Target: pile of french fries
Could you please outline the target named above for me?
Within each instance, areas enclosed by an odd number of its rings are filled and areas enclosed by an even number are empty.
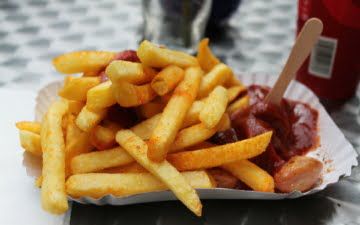
[[[154,191],[170,190],[196,215],[201,216],[202,206],[195,188],[216,188],[215,180],[207,172],[208,168],[220,167],[230,173],[256,191],[274,192],[274,182],[272,176],[248,160],[264,152],[271,139],[271,131],[255,137],[224,145],[215,145],[206,141],[217,132],[231,128],[230,114],[236,111],[245,109],[249,101],[245,87],[236,78],[230,68],[215,57],[208,46],[209,39],[204,39],[199,44],[198,53],[196,57],[180,52],[161,47],[147,41],[142,42],[136,52],[139,61],[116,60],[114,52],[90,51],[74,52],[62,55],[53,60],[54,67],[61,73],[68,74],[80,73],[80,76],[67,76],[59,93],[60,98],[51,104],[41,123],[37,122],[23,121],[16,124],[20,134],[20,142],[25,151],[42,158],[42,174],[36,181],[36,185],[41,188],[41,199],[43,208],[50,213],[63,214],[68,208],[68,195],[75,198],[86,196],[97,198],[107,195],[119,197]],[[111,119],[111,109],[117,104],[123,108],[135,109],[140,122],[131,127]]]

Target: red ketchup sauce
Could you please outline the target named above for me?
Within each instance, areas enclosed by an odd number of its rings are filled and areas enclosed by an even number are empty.
[[[266,103],[262,101],[269,91],[269,87],[254,85],[248,86],[248,94],[250,98],[250,106],[245,110],[234,112],[231,116],[232,128],[224,132],[217,133],[211,140],[218,144],[223,144],[233,142],[255,136],[263,133],[272,130],[273,134],[271,142],[265,152],[250,160],[271,174],[273,174],[287,161],[293,156],[298,155],[303,155],[313,148],[317,146],[318,142],[317,128],[318,112],[305,103],[283,99],[280,107],[275,105]]]

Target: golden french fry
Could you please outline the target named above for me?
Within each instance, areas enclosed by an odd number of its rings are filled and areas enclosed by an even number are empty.
[[[27,130],[19,130],[19,133],[20,143],[22,147],[25,151],[29,152],[34,155],[42,157],[42,153],[41,144],[40,135]]]
[[[135,85],[127,82],[123,82],[119,83],[113,83],[111,86],[114,97],[120,106],[125,107],[132,107],[141,105],[149,102],[155,98],[156,94],[151,87],[150,84],[139,85]]]
[[[171,154],[168,155],[167,160],[176,168],[180,171],[189,170],[193,170],[202,169],[220,166],[224,164],[239,160],[251,158],[256,156],[260,154],[265,151],[271,139],[272,132],[267,132],[252,138],[247,139],[233,143],[222,145],[217,146],[210,148],[191,151],[180,152]]]
[[[170,148],[172,143],[174,140],[178,131],[181,127],[187,113],[193,102],[196,97],[202,75],[202,70],[198,67],[191,67],[185,70],[185,76],[182,82],[178,86],[175,90],[173,95],[164,109],[159,122],[149,140],[148,144],[149,148],[148,152],[148,156],[151,160],[159,162],[165,159],[166,155]]]
[[[68,105],[66,101],[61,101],[61,100],[53,103],[50,107],[44,118],[40,134],[41,136],[41,146],[43,153],[43,162],[42,175],[43,177],[41,193],[42,207],[47,211],[56,214],[64,213],[68,208],[67,196],[65,190],[65,146],[61,123],[62,117],[68,112]]]
[[[194,66],[198,66],[198,62],[196,58],[190,55],[183,52],[171,50],[165,48],[161,48],[150,42],[145,39],[140,45],[137,51],[137,55],[142,63],[148,66],[157,68],[161,68],[165,67],[169,65],[174,65],[183,68]]]
[[[79,155],[73,158],[71,162],[71,170],[73,174],[85,173],[99,171],[104,169],[128,164],[135,160],[121,147],[116,147],[109,150],[101,151],[96,151]]]
[[[89,110],[86,106],[82,108],[82,109],[78,115],[75,122],[78,127],[82,130],[86,132],[88,132],[93,128],[105,117],[107,113],[107,109],[105,109],[94,111]]]
[[[232,73],[232,74],[228,80],[224,83],[224,86],[228,88],[235,86],[244,86],[240,80]]]
[[[86,106],[91,110],[100,110],[111,106],[115,104],[116,104],[116,100],[114,96],[113,95],[111,88],[111,81],[106,81],[90,89],[87,93],[87,97]]]
[[[208,38],[204,38],[199,42],[198,47],[197,59],[202,69],[207,72],[211,70],[214,66],[220,63],[220,60],[215,56],[214,55],[208,45],[209,44],[209,40]]]
[[[161,116],[161,114],[158,114],[148,119],[143,121],[136,125],[131,128],[132,131],[143,140],[148,140],[153,132],[153,131],[157,125],[160,120]]]
[[[249,97],[246,95],[239,99],[234,102],[228,106],[227,111],[229,114],[230,115],[239,110],[243,110],[247,108],[249,105]]]
[[[205,100],[203,108],[200,113],[199,115],[199,119],[208,129],[213,128],[218,124],[224,113],[226,109],[228,102],[227,90],[224,87],[218,86],[209,94],[209,97]]]
[[[112,61],[115,55],[115,52],[95,51],[78,51],[76,52],[72,52],[65,54],[59,56],[53,59],[52,63],[58,72],[66,74],[70,74],[86,72],[98,71],[104,68]]]
[[[69,108],[68,112],[75,115],[78,115],[82,109],[85,105],[85,103],[81,101],[77,101],[73,100],[63,99],[66,100],[68,102]]]
[[[140,117],[144,118],[148,118],[147,119],[152,117],[159,113],[161,113],[166,105],[160,101],[154,100],[154,101],[144,104],[138,107],[137,111]]]
[[[58,94],[62,97],[66,99],[80,101],[86,101],[87,91],[94,87],[100,83],[100,79],[97,77],[76,77],[67,76],[64,85]]]
[[[192,146],[185,149],[186,151],[190,151],[195,150],[208,148],[216,146],[218,146],[210,142],[205,141],[203,142],[202,142]]]
[[[23,130],[32,132],[38,134],[40,134],[41,126],[42,125],[38,122],[26,121],[20,121],[16,123],[16,127],[20,130]]]
[[[246,91],[246,87],[244,86],[235,86],[231,87],[227,89],[228,101],[230,103],[236,99],[239,95]]]
[[[196,192],[190,185],[182,175],[169,163],[165,160],[159,163],[152,162],[147,156],[148,149],[147,144],[143,141],[130,130],[120,130],[116,136],[116,140],[136,161],[150,172],[166,185],[175,195],[181,201],[193,212],[198,216],[201,216],[202,206],[199,198]]]
[[[147,173],[148,171],[139,164],[136,162],[132,162],[134,163],[127,164],[123,166],[114,167],[105,169],[100,171],[102,173]]]
[[[68,119],[68,121],[65,142],[65,159],[66,177],[70,175],[71,173],[71,161],[75,156],[86,153],[90,152],[93,148],[93,147],[90,142],[88,133],[84,132],[77,127],[75,123],[75,116],[71,115],[70,115]]]
[[[96,125],[90,132],[90,136],[89,139],[91,144],[99,150],[103,150],[108,149],[112,147],[116,144],[115,137],[117,131],[105,127],[100,125]]]
[[[125,61],[119,60],[118,60],[111,62],[107,67],[105,73],[113,83],[128,82],[134,84],[143,84],[149,82],[153,79],[156,74],[156,72],[153,68],[143,66],[141,63]]]
[[[106,195],[112,195],[120,197],[149,192],[167,190],[168,188],[163,182],[153,175],[148,173],[134,173],[136,174],[129,173],[117,174],[96,173],[82,174],[72,176],[67,180],[66,185],[67,193],[73,197],[89,196],[95,198],[99,198]],[[215,186],[208,174],[204,171],[192,171],[190,172],[180,173],[193,188],[214,188]]]
[[[207,97],[210,92],[218,85],[222,85],[229,79],[232,74],[232,70],[226,65],[222,63],[221,63],[217,65],[214,68],[204,76],[201,82],[199,89],[198,98],[202,98]]]
[[[275,186],[273,177],[264,170],[259,167],[255,164],[247,160],[241,160],[239,161],[238,161],[222,165],[221,167],[226,170],[232,174],[240,180],[256,191],[267,192],[274,192],[274,186]]]
[[[230,116],[226,113],[224,113],[222,119],[219,123],[219,125],[217,125],[218,130],[216,131],[224,131],[231,128],[231,121]]]
[[[156,75],[153,79],[151,83],[152,88],[158,95],[162,96],[168,93],[174,89],[175,89],[176,85],[183,79],[184,75],[184,70],[176,66],[172,65],[170,65],[165,68]]]
[[[186,115],[183,123],[182,128],[185,128],[198,123],[200,122],[199,117],[200,111],[203,109],[204,105],[204,101],[201,101],[197,100],[199,101],[194,101],[187,113],[187,115]]]

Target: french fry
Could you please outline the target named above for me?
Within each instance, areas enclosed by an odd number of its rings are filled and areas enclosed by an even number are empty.
[[[68,112],[74,115],[78,115],[82,109],[85,105],[85,103],[81,101],[78,101],[65,99],[63,100],[67,100],[69,107],[69,108]]]
[[[111,81],[106,81],[88,90],[87,95],[87,99],[86,104],[89,110],[100,110],[111,106],[115,104],[116,104],[116,100],[114,96],[113,95],[111,88]]]
[[[202,69],[207,72],[209,71],[215,66],[220,63],[220,60],[215,56],[213,54],[211,50],[208,45],[209,43],[209,39],[207,38],[203,38],[198,45],[198,50],[197,59]]]
[[[200,112],[203,108],[204,106],[204,102],[202,101],[197,100],[196,102],[195,100],[188,111],[183,123],[182,128],[185,128],[198,123],[200,122],[199,117]]]
[[[53,59],[52,63],[58,72],[66,74],[70,74],[86,72],[98,71],[102,69],[110,63],[113,59],[115,55],[115,52],[95,51],[79,51],[77,52],[72,52],[65,54],[59,56]]]
[[[229,172],[253,189],[254,191],[269,192],[274,192],[274,180],[272,176],[262,169],[255,164],[247,160],[241,160],[239,161],[234,162],[226,164],[225,164],[221,167]]]
[[[249,97],[246,95],[239,99],[234,102],[228,106],[227,111],[229,114],[230,115],[239,110],[243,110],[247,108],[249,105]]]
[[[67,193],[73,197],[88,196],[95,198],[99,198],[106,195],[112,195],[120,197],[143,193],[166,190],[169,188],[166,185],[153,175],[148,173],[109,174],[103,173],[92,173],[90,174],[81,174],[72,176],[67,180],[66,185]],[[215,185],[209,176],[205,171],[192,171],[190,172],[180,173],[188,183],[194,188],[214,188]]]
[[[107,67],[105,71],[106,74],[113,83],[128,82],[134,84],[143,84],[151,81],[154,77],[157,74],[155,70],[149,67],[145,67],[140,63],[125,61],[120,60],[116,60],[116,61],[111,62]]]
[[[16,123],[16,127],[20,130],[23,130],[32,132],[38,134],[40,134],[41,126],[42,125],[38,122],[26,121],[21,121]]]
[[[182,175],[169,163],[165,160],[159,163],[152,162],[147,156],[148,147],[146,143],[144,142],[130,130],[121,130],[116,134],[116,139],[119,144],[141,165],[161,181],[174,193],[177,198],[181,201],[193,212],[198,216],[201,216],[202,206],[199,198],[196,192],[190,185]]]
[[[218,86],[209,94],[209,97],[205,100],[203,108],[200,113],[199,115],[199,119],[208,129],[213,128],[218,124],[224,113],[226,109],[228,102],[227,90],[224,87]]]
[[[99,171],[104,169],[128,164],[135,160],[121,147],[116,147],[105,151],[96,151],[84,154],[79,155],[73,158],[71,162],[71,170],[73,174],[93,172]]]
[[[172,143],[174,140],[178,131],[181,127],[187,113],[193,102],[196,97],[202,75],[202,70],[198,67],[189,67],[185,72],[185,76],[182,82],[178,86],[175,90],[173,95],[164,109],[162,115],[158,124],[154,130],[149,140],[148,144],[149,148],[148,152],[148,156],[151,160],[159,162],[165,159],[166,155],[170,148]]]
[[[208,148],[218,146],[210,142],[206,141],[203,142],[199,143],[195,145],[188,147],[184,150],[189,151],[195,150]]]
[[[108,149],[112,147],[116,144],[115,137],[117,131],[105,127],[100,125],[96,125],[90,132],[90,135],[89,139],[91,144],[99,150],[103,150]]]
[[[221,145],[210,148],[191,151],[180,152],[171,154],[168,155],[167,160],[176,168],[180,171],[203,169],[208,168],[220,166],[224,164],[239,160],[251,158],[256,156],[260,154],[265,151],[271,139],[272,132],[266,132],[266,133],[259,135],[255,137],[232,143],[223,145]]]
[[[228,101],[230,104],[233,101],[241,94],[245,91],[246,91],[246,87],[244,86],[234,86],[232,87],[231,87],[227,89]]]
[[[100,79],[97,77],[76,77],[67,76],[64,85],[58,94],[62,97],[66,99],[78,101],[86,101],[87,91],[94,87],[100,83]]]
[[[161,113],[166,105],[160,101],[154,100],[154,101],[144,104],[138,107],[137,111],[140,117],[145,118],[150,118],[154,116],[159,113]]]
[[[90,142],[88,133],[84,132],[77,127],[75,123],[75,117],[74,115],[70,115],[68,119],[68,121],[65,142],[65,159],[66,177],[68,177],[71,173],[71,161],[75,156],[86,153],[90,152],[93,148],[93,147]]]
[[[149,102],[155,98],[156,94],[151,87],[150,84],[139,85],[135,85],[127,82],[122,82],[120,83],[113,83],[111,86],[112,92],[114,97],[119,105],[123,107],[133,107],[141,105]]]
[[[229,79],[225,82],[224,86],[228,88],[235,86],[244,86],[240,80],[232,73],[232,74]]]
[[[43,162],[42,175],[43,177],[41,193],[42,207],[47,211],[56,214],[64,213],[68,208],[67,196],[65,190],[65,146],[61,123],[62,117],[68,112],[68,105],[66,101],[61,101],[61,100],[53,103],[46,114],[43,121],[40,136],[41,134],[41,146],[43,153]]]
[[[41,144],[40,135],[27,130],[19,130],[19,133],[20,143],[22,147],[25,151],[29,152],[34,155],[42,157],[42,153]]]
[[[75,122],[78,127],[82,130],[86,132],[88,132],[93,128],[106,116],[107,110],[108,109],[105,109],[94,111],[89,110],[86,106],[84,107],[83,107],[81,111],[78,115]]]
[[[109,168],[105,169],[100,171],[100,173],[147,173],[148,171],[139,164],[136,162],[135,162],[121,166]]]
[[[132,132],[133,132],[142,139],[144,140],[148,140],[150,137],[153,131],[157,125],[160,120],[161,116],[161,114],[158,114],[148,119],[143,121],[136,125],[131,128]]]
[[[88,71],[84,72],[82,76],[85,77],[99,76],[100,71]]]
[[[224,131],[231,128],[231,121],[230,116],[226,113],[224,113],[221,122],[220,120],[220,124],[217,126],[218,128],[217,132],[218,131]]]
[[[198,62],[196,58],[190,55],[183,52],[171,50],[165,48],[161,48],[146,40],[144,40],[140,45],[137,51],[137,55],[142,63],[148,66],[158,68],[163,68],[169,65],[174,65],[183,68],[194,66],[198,66]]]
[[[204,76],[201,82],[198,95],[198,98],[202,98],[207,97],[210,92],[218,85],[222,85],[229,79],[232,74],[232,70],[226,65],[222,63],[221,63],[217,65],[214,68]]]
[[[170,65],[165,68],[156,75],[152,81],[151,84],[152,89],[159,95],[162,96],[168,93],[174,89],[175,89],[176,85],[183,79],[184,75],[184,70],[176,66]]]

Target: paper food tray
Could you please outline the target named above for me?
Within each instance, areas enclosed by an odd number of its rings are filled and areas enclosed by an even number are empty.
[[[343,134],[330,117],[313,92],[297,81],[292,81],[284,97],[294,100],[298,100],[307,103],[312,107],[318,110],[319,114],[319,119],[318,124],[320,140],[320,146],[306,155],[313,157],[323,162],[324,166],[322,182],[310,191],[303,193],[299,192],[287,193],[267,193],[223,188],[209,189],[196,189],[201,199],[285,199],[296,198],[311,194],[322,190],[330,184],[337,182],[343,176],[349,176],[351,172],[352,167],[357,165],[357,153]],[[174,200],[177,198],[169,191],[160,191],[133,195],[126,197],[117,197],[110,195],[97,199],[90,197],[73,198],[69,197],[72,200],[84,204],[89,203],[99,205],[109,204],[112,205],[123,205],[139,203]],[[59,81],[48,85],[41,90],[37,98],[36,113],[36,120],[40,121],[47,109],[50,103],[57,98],[57,93],[63,82]],[[239,78],[245,85],[256,84],[272,86],[276,80],[275,76],[260,74],[253,74],[251,75],[238,75]]]

